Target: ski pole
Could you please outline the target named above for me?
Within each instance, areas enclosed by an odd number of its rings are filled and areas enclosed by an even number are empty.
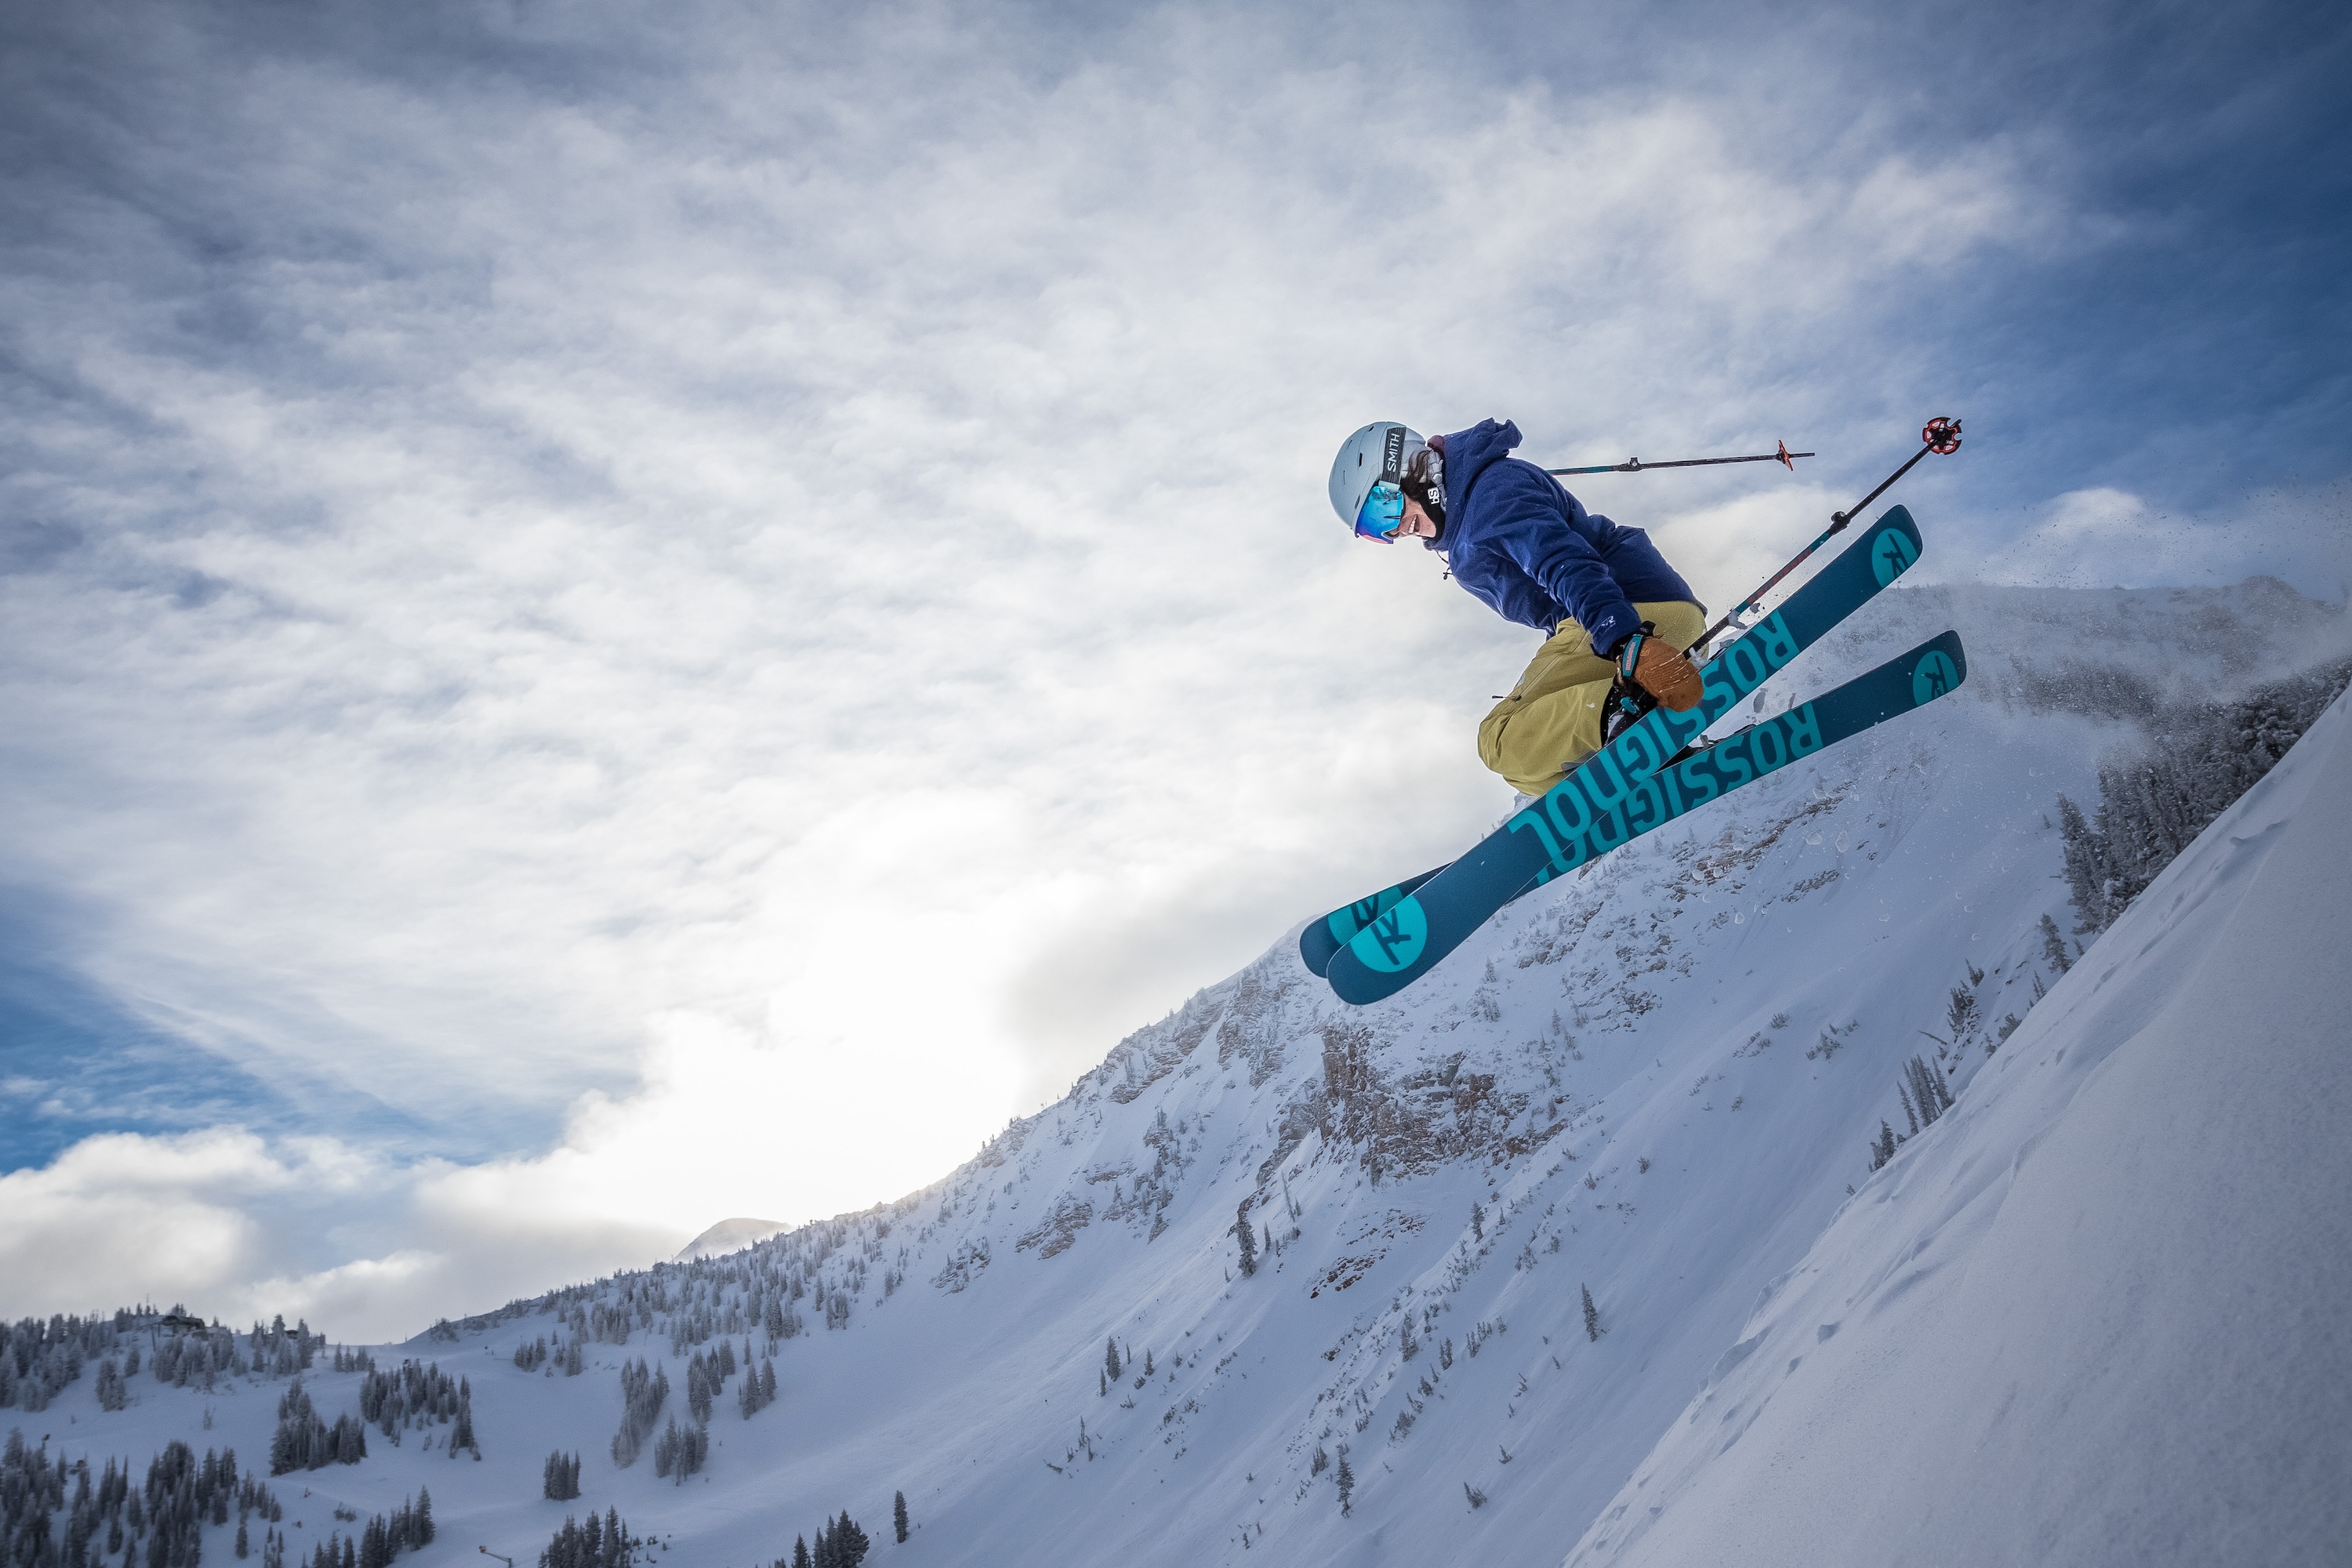
[[[1758,609],[1763,597],[1877,498],[1884,494],[1929,452],[1948,456],[1961,445],[1961,420],[1954,417],[1935,416],[1922,429],[1923,447],[1863,500],[1845,510],[1833,512],[1832,525],[1703,635],[1694,647],[1703,647],[1727,628],[1743,625],[1738,618]]]
[[[1545,469],[1546,473],[1557,476],[1614,472],[1639,472],[1646,469],[1718,465],[1759,461],[1780,461],[1793,473],[1793,458],[1816,457],[1814,452],[1790,452],[1783,442],[1778,442],[1778,451],[1772,454],[1648,462],[1634,458],[1620,464]]]

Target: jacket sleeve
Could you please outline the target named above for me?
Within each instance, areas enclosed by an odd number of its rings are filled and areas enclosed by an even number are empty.
[[[1585,629],[1595,650],[1605,653],[1639,626],[1639,616],[1593,545],[1576,526],[1570,509],[1575,504],[1545,476],[1527,464],[1498,463],[1479,480],[1479,504],[1486,512],[1483,531],[1486,544],[1501,552],[1560,605]]]
[[[1454,581],[1507,620],[1536,630],[1548,638],[1555,633],[1560,612],[1558,607],[1510,558],[1500,552],[1483,547],[1471,553],[1448,557]]]

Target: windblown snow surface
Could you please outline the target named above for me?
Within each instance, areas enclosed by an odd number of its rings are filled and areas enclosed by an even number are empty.
[[[551,1291],[377,1351],[467,1375],[482,1458],[447,1454],[445,1426],[375,1440],[365,1462],[283,1477],[293,1553],[306,1556],[342,1506],[364,1519],[429,1484],[442,1532],[419,1568],[499,1552],[529,1564],[567,1515],[611,1508],[697,1568],[763,1568],[845,1508],[878,1540],[873,1563],[1520,1563],[2311,1562],[2345,1550],[2347,1346],[2344,900],[2352,765],[2339,708],[2066,972],[2043,955],[2042,915],[2069,927],[2054,795],[2094,803],[2101,750],[2140,734],[2121,714],[2154,696],[2230,691],[2343,646],[2344,616],[2261,579],[2224,591],[2099,593],[1897,586],[1767,689],[1777,708],[1954,626],[1972,651],[1963,690],[1712,805],[1507,910],[1426,981],[1379,1007],[1349,1009],[1301,967],[1293,939],[1112,1049],[1101,1067],[929,1189],[731,1252]],[[128,1410],[99,1412],[86,1376],[26,1426],[68,1453],[145,1458],[170,1436],[265,1457],[282,1381],[231,1377],[203,1392],[140,1375]],[[780,1397],[744,1418],[732,1378],[716,1399],[708,1469],[678,1481],[613,1461],[623,1360],[665,1364],[683,1423],[688,1356],[719,1343],[772,1358]],[[1957,1102],[1874,1175],[1868,1149],[1916,1053]],[[585,1459],[578,1501],[541,1500],[542,1463],[558,1448]],[[517,1367],[516,1346],[540,1339],[582,1346],[583,1373]],[[354,1405],[354,1376],[320,1371],[306,1384],[327,1419]],[[1237,1215],[1269,1249],[1253,1278],[1238,1273]],[[913,1539],[888,1539],[896,1490],[908,1499]],[[1366,888],[1418,867],[1367,867]],[[1955,987],[1977,1014],[1954,1035]]]
[[[2342,697],[2286,759],[2176,859],[1985,1068],[1956,1109],[1864,1184],[1799,1267],[1775,1282],[1699,1395],[1570,1556],[1570,1564],[1886,1565],[1917,1563],[2313,1563],[2352,1561],[2352,1144],[2342,1121],[2352,1093],[2345,876],[2352,867],[2352,718]]]

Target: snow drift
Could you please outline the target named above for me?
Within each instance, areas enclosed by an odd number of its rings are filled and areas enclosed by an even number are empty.
[[[2175,860],[2021,1028],[1958,1107],[1869,1181],[1798,1268],[1779,1281],[1691,1406],[1569,1557],[1570,1563],[1893,1564],[1942,1563],[2319,1563],[2352,1544],[2352,1142],[2341,1122],[2352,1093],[2345,874],[2352,866],[2352,721],[2341,698],[2284,761]]]

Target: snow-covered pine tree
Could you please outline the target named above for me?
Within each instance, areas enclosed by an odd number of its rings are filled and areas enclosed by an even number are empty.
[[[325,1451],[327,1432],[297,1373],[277,1405],[278,1422],[271,1439],[270,1473],[278,1476],[296,1470],[320,1468],[312,1459]]]
[[[908,1507],[902,1489],[894,1493],[893,1512],[893,1524],[896,1542],[902,1544],[908,1541],[910,1529]]]
[[[1599,1311],[1588,1286],[1580,1286],[1583,1319],[1589,1341],[1596,1342],[1603,1331],[1601,1326]]]
[[[642,1356],[633,1363],[625,1363],[620,1371],[625,1406],[623,1425],[612,1442],[612,1454],[617,1467],[626,1469],[639,1456],[669,1391],[666,1370],[650,1368]]]
[[[1966,1037],[1981,1023],[1980,1006],[1974,994],[1966,987],[1955,986],[1950,991],[1947,1014],[1947,1021],[1953,1047],[1957,1049],[1963,1045]],[[1976,972],[1980,979],[1982,972]]]
[[[2042,940],[2042,957],[2062,975],[2071,967],[2071,960],[2065,941],[2052,916],[2046,912],[2041,916],[2040,925]]]
[[[104,1411],[114,1412],[123,1409],[127,1402],[126,1381],[117,1363],[110,1357],[101,1363],[96,1378],[95,1390],[100,1407]]]
[[[1906,1064],[1903,1083],[1898,1085],[1899,1093],[1906,1084],[1909,1093],[1905,1101],[1906,1110],[1915,1104],[1918,1110],[1915,1127],[1932,1125],[1955,1101],[1941,1075],[1916,1053]]]
[[[1245,1196],[1241,1202],[1234,1228],[1240,1246],[1240,1269],[1244,1278],[1254,1276],[1257,1264],[1257,1245],[1255,1234],[1248,1225],[1246,1216],[1250,1200]]]
[[[2109,860],[2105,840],[2091,829],[2080,809],[2063,793],[2059,797],[2063,868],[2071,900],[2078,915],[2077,933],[2094,933],[2103,931],[2114,917],[2107,892],[2110,876]]]

